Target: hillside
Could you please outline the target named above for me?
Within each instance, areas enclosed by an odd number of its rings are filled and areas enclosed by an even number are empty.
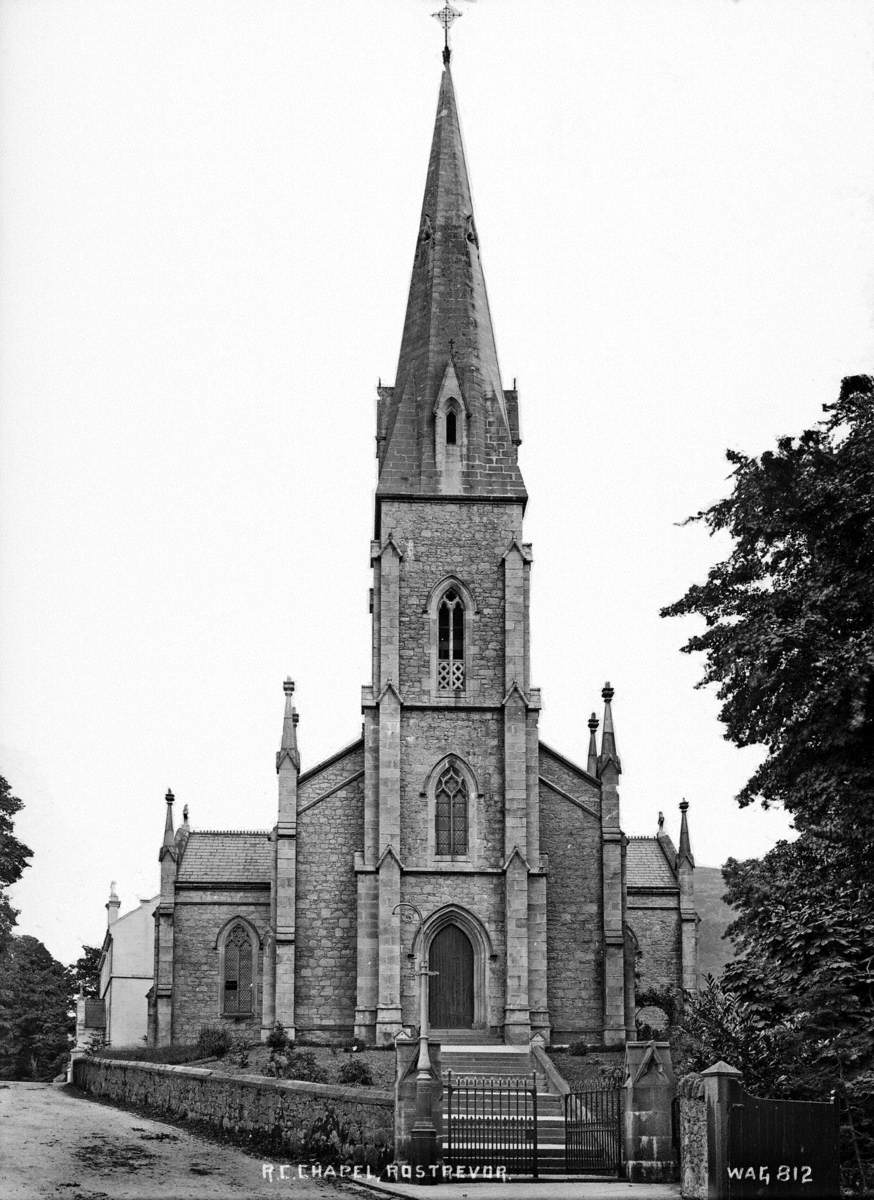
[[[725,929],[732,919],[732,910],[721,900],[725,890],[721,867],[696,867],[694,874],[695,902],[701,920],[698,931],[699,941],[699,979],[703,980],[709,974],[719,978],[725,965],[732,957],[731,941],[722,939]]]

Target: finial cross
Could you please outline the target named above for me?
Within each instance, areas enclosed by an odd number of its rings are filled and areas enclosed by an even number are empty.
[[[449,3],[449,0],[446,0],[442,9],[431,15],[440,22],[444,30],[444,61],[448,62],[450,53],[449,44],[449,31],[453,23],[463,14]]]

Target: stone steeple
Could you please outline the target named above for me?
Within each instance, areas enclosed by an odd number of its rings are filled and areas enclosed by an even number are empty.
[[[682,983],[684,990],[693,991],[697,986],[698,935],[697,930],[699,921],[695,907],[694,892],[694,858],[692,854],[687,819],[688,803],[684,798],[679,805],[681,816],[681,825],[676,867],[680,893]]]
[[[608,681],[602,690],[602,698],[604,702],[604,714],[600,756],[598,761],[599,775],[603,773],[608,764],[612,763],[615,767],[617,774],[621,773],[621,764],[617,750],[612,711],[612,701],[614,694],[614,690]]]
[[[593,711],[588,721],[588,728],[590,732],[587,760],[587,771],[592,777],[597,777],[598,767],[598,753],[596,736],[599,725],[599,719]]]
[[[280,749],[276,755],[276,768],[278,779],[278,815],[274,833],[275,853],[273,872],[273,930],[265,951],[268,968],[265,974],[262,1014],[262,1033],[265,1038],[277,1020],[284,1025],[290,1036],[294,1035],[295,1019],[295,942],[296,930],[295,907],[297,867],[297,789],[300,767],[300,760],[297,742],[298,715],[293,702],[295,685],[289,676],[283,681],[284,711]],[[273,955],[273,970],[269,970],[269,959]]]
[[[165,824],[162,846],[159,857],[162,862],[167,850],[172,851],[175,845],[174,833],[173,810],[173,806],[175,798],[172,790],[168,789],[165,798],[166,803]]]
[[[384,497],[445,495],[524,500],[528,499],[517,462],[518,412],[515,390],[505,392],[502,387],[451,72],[446,61],[442,78],[395,386],[379,388],[377,451],[380,465],[376,508]]]
[[[681,814],[681,824],[677,862],[678,869],[685,862],[689,867],[694,868],[695,864],[691,849],[687,817],[688,803],[684,798],[679,806]]]

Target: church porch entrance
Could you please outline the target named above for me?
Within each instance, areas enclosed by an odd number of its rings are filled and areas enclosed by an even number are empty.
[[[449,1030],[470,1030],[474,1023],[474,952],[470,939],[458,925],[452,923],[446,925],[436,933],[431,943],[429,957],[429,970],[436,973],[430,977],[429,1004],[429,1023],[432,1029]]]

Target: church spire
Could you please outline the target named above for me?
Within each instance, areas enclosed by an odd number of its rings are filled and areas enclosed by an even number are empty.
[[[692,854],[687,819],[688,803],[684,798],[679,806],[681,814],[681,825],[679,841],[679,847],[677,855],[677,863],[678,867],[684,862],[694,868],[694,858]]]
[[[168,789],[165,797],[166,805],[165,825],[163,841],[163,846],[171,848],[174,846],[174,837],[173,806],[175,798],[172,790]]]
[[[596,735],[599,724],[598,716],[593,712],[588,721],[588,728],[590,732],[587,761],[587,771],[591,776],[596,777],[598,768],[598,755]]]
[[[621,765],[617,750],[612,713],[612,699],[614,695],[614,689],[608,681],[602,690],[602,696],[605,706],[604,711],[603,728],[599,761],[599,774],[603,772],[606,765],[611,762],[615,765],[616,771],[621,773]]]
[[[278,773],[283,764],[287,759],[296,773],[299,769],[300,760],[297,744],[297,737],[296,730],[299,718],[293,703],[295,685],[289,676],[283,681],[283,688],[285,699],[284,715],[280,749],[277,753],[276,760],[276,769]]]
[[[389,496],[451,494],[527,500],[525,489],[517,463],[518,427],[515,391],[503,393],[451,71],[446,60],[442,77],[398,366],[394,388],[381,387],[378,426],[379,467],[378,500]]]

